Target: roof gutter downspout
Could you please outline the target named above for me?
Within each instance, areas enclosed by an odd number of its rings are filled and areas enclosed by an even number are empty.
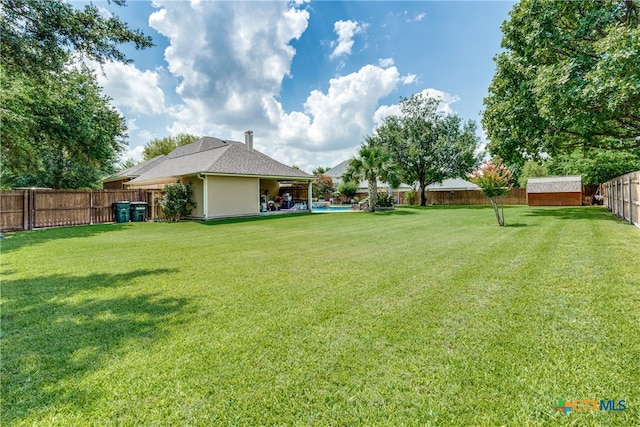
[[[203,180],[203,215],[204,219],[208,219],[208,182],[207,177],[200,173],[196,176],[200,179]]]

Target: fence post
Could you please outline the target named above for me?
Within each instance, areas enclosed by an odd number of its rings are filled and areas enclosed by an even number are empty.
[[[29,194],[28,207],[28,226],[27,230],[32,230],[34,229],[35,221],[35,189],[32,188],[28,190]]]
[[[23,230],[28,230],[29,228],[29,190],[24,190],[23,193]]]
[[[617,215],[618,213],[618,204],[617,191],[618,187],[617,180],[613,180],[612,182],[613,198],[613,202],[612,206],[613,206],[612,212]]]
[[[620,206],[621,216],[623,219],[627,217],[625,215],[624,196],[624,182],[622,176],[620,179]]]
[[[631,177],[632,175],[630,172],[628,175],[628,186],[629,206],[629,224],[633,225],[633,214],[632,195],[632,181]]]

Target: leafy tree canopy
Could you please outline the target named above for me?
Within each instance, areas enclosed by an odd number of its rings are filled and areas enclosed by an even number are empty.
[[[119,49],[120,44],[133,43],[137,50],[153,46],[151,38],[145,35],[139,30],[133,30],[116,16],[104,17],[96,5],[90,4],[79,10],[67,1],[17,0],[0,0],[0,28],[2,40],[0,52],[3,66],[29,74],[38,74],[61,71],[70,60],[72,55],[83,57],[102,63],[107,61],[132,62]],[[112,0],[114,4],[124,5],[126,0]]]
[[[437,111],[441,100],[417,94],[400,102],[401,115],[387,117],[376,131],[376,135],[388,152],[401,181],[408,183],[419,183],[421,194],[421,206],[426,205],[425,187],[432,183],[441,182],[447,178],[464,176],[472,170],[477,163],[477,159],[474,153],[479,143],[475,122],[471,121],[464,123],[457,115],[447,115]]]
[[[544,165],[542,165],[536,161],[532,160],[528,160],[523,166],[517,179],[518,186],[522,188],[526,188],[527,184],[529,178],[534,177],[544,177],[549,175],[548,168]]]
[[[0,151],[2,186],[20,185],[20,183],[57,188],[96,187],[103,176],[113,171],[113,165],[123,148],[126,128],[124,120],[109,104],[109,98],[103,96],[92,71],[80,65],[80,59],[85,58],[102,63],[112,60],[130,62],[118,48],[120,44],[132,42],[138,49],[152,46],[151,40],[139,31],[131,29],[116,17],[105,18],[93,4],[81,10],[64,1],[16,0],[0,0],[0,105],[0,125],[2,129],[2,146]],[[125,0],[113,0],[116,4],[123,5]]]
[[[143,152],[143,157],[145,161],[161,155],[167,155],[177,147],[191,143],[200,138],[199,136],[181,133],[174,136],[170,136],[162,138],[155,138],[145,145]]]
[[[624,174],[635,171],[640,170],[640,149],[636,149],[629,151],[621,151],[597,150],[585,153],[580,150],[576,150],[570,153],[559,155],[551,159],[545,166],[552,175],[581,175],[584,184],[591,185],[597,185]]]
[[[59,72],[53,77],[44,77],[37,82],[27,79],[11,79],[3,73],[0,100],[4,108],[0,113],[2,125],[2,176],[3,186],[31,185],[54,188],[92,188],[98,186],[101,178],[113,172],[113,165],[124,148],[125,120],[109,103],[109,98],[102,95],[92,72],[86,69]]]
[[[502,48],[506,49],[495,58],[497,69],[484,102],[486,107],[482,121],[490,140],[489,151],[509,163],[522,165],[527,158],[535,158],[544,153],[568,152],[577,147],[612,149],[627,149],[640,146],[640,72],[638,66],[640,55],[640,0],[584,2],[522,0],[510,11],[510,19],[503,24]]]
[[[138,162],[131,158],[127,158],[127,159],[121,162],[116,168],[117,171],[122,171],[130,168],[136,165]]]

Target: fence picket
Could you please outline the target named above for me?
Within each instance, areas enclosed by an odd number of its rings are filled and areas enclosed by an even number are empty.
[[[636,171],[613,179],[603,185],[604,199],[604,203],[610,211],[617,216],[640,228],[640,171]]]

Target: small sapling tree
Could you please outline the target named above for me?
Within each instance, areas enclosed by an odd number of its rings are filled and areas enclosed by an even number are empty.
[[[499,199],[501,200],[501,196],[508,194],[512,186],[512,172],[498,161],[496,163],[489,161],[478,170],[474,171],[469,180],[480,187],[482,191],[490,200],[496,216],[499,226],[504,226],[504,207],[501,202],[501,214],[498,204]]]

